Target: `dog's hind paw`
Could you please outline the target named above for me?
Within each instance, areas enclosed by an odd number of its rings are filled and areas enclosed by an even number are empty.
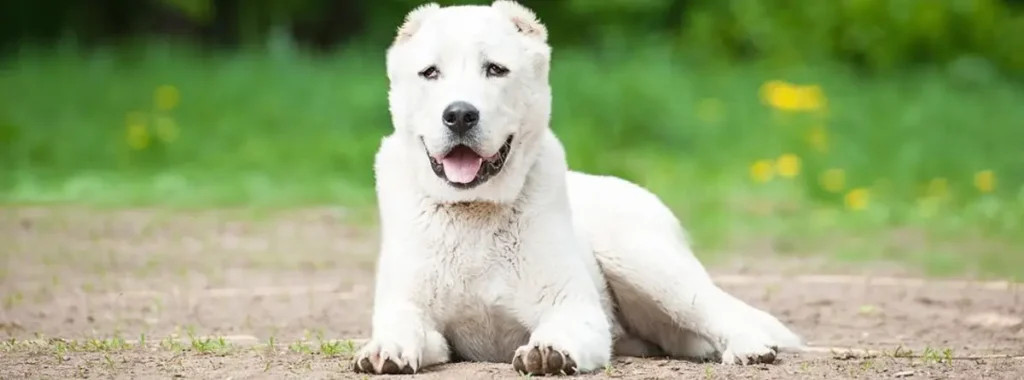
[[[743,335],[730,339],[727,343],[726,349],[722,353],[721,358],[723,364],[737,364],[741,365],[760,364],[769,364],[775,362],[778,352],[778,347],[766,337],[759,337],[756,335]]]

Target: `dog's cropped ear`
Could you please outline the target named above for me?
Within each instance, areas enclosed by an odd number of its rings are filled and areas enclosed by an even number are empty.
[[[425,17],[440,9],[440,6],[436,3],[428,3],[419,6],[410,11],[406,16],[402,25],[398,28],[394,43],[396,44],[408,40],[420,27]]]
[[[497,0],[492,3],[492,7],[496,9],[503,14],[510,18],[519,31],[525,35],[531,37],[536,38],[543,42],[547,41],[547,29],[538,19],[533,11],[515,1],[509,0]]]

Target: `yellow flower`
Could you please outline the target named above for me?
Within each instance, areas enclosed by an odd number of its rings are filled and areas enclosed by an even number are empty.
[[[993,170],[984,170],[975,174],[974,179],[974,184],[976,188],[980,191],[984,193],[988,193],[993,191],[996,185],[996,179]]]
[[[698,119],[706,123],[715,123],[721,120],[723,105],[719,99],[715,98],[709,98],[701,100],[697,107],[697,115]]]
[[[126,136],[126,142],[131,149],[138,150],[144,149],[149,146],[150,138],[149,133],[145,124],[132,124],[128,126]]]
[[[807,136],[807,143],[815,150],[823,153],[828,151],[829,145],[827,130],[823,125],[817,125],[811,128]]]
[[[845,187],[845,172],[841,169],[837,169],[833,168],[828,170],[821,174],[820,181],[822,187],[828,191],[835,193],[842,191]]]
[[[781,84],[777,83],[767,87],[766,91],[768,104],[777,109],[789,111],[795,110],[799,107],[800,99],[799,100],[800,94],[796,87],[785,83]]]
[[[801,166],[801,160],[796,154],[787,153],[780,156],[776,161],[776,170],[781,177],[790,178],[797,176],[800,172]]]
[[[853,210],[861,210],[867,207],[869,199],[869,193],[867,189],[863,188],[855,188],[846,193],[844,197],[844,203],[847,208]]]
[[[753,180],[757,182],[763,183],[769,181],[773,176],[773,169],[771,160],[766,160],[762,159],[757,161],[751,166],[750,170],[750,174]]]
[[[178,104],[180,100],[180,94],[177,88],[171,85],[162,85],[155,90],[154,99],[157,109],[165,111],[174,109]]]
[[[938,199],[942,199],[947,197],[948,193],[948,180],[942,177],[938,177],[932,179],[928,184],[926,190],[926,197]]]
[[[775,109],[792,112],[799,111],[817,111],[821,110],[825,107],[826,101],[822,90],[819,85],[801,86],[795,85],[777,80],[773,80],[766,83],[761,87],[760,94],[763,101]]]
[[[158,117],[155,122],[155,128],[157,137],[167,143],[171,143],[177,139],[179,132],[178,126],[172,118],[168,117]]]

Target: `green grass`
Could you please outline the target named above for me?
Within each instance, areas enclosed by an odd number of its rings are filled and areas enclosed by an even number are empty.
[[[702,249],[722,249],[769,236],[773,249],[790,254],[827,252],[839,261],[902,260],[934,274],[974,273],[1024,277],[1021,233],[1024,213],[1024,89],[1016,82],[976,79],[937,67],[885,77],[867,77],[831,64],[783,68],[754,63],[711,67],[683,64],[656,48],[638,49],[627,54],[599,54],[556,48],[552,77],[554,92],[554,128],[567,147],[570,165],[583,171],[616,175],[641,183],[662,196],[678,213]],[[247,53],[203,55],[181,48],[151,47],[144,49],[116,49],[91,53],[27,51],[4,62],[0,82],[0,198],[8,204],[73,202],[113,206],[287,206],[330,203],[369,208],[373,203],[371,163],[380,138],[391,131],[381,49],[356,49],[318,58]],[[759,98],[760,87],[769,80],[819,85],[827,99],[828,112],[785,112],[772,109]],[[750,167],[756,160],[775,159],[786,152],[801,157],[800,175],[761,183],[751,180]],[[832,193],[821,186],[819,176],[831,167],[845,172],[844,190]],[[162,86],[174,86],[180,98],[172,110],[158,110],[155,92]],[[848,210],[843,195],[851,188],[865,188],[869,196],[865,210]],[[144,126],[149,138],[144,150],[129,147],[129,124]],[[991,169],[997,184],[990,194],[975,189],[974,175]],[[806,139],[815,127],[827,131],[828,151],[817,151]],[[933,193],[943,197],[926,198],[931,181]],[[159,139],[172,130],[173,142]]]
[[[196,354],[206,354],[223,355],[241,352],[245,349],[274,353],[288,351],[306,354],[317,354],[329,357],[350,357],[361,344],[349,339],[340,340],[332,339],[324,339],[321,335],[317,339],[317,346],[304,339],[295,341],[286,346],[277,344],[272,341],[266,344],[237,344],[222,336],[198,336],[189,332],[187,337],[170,336],[158,341],[147,341],[145,335],[141,335],[139,340],[127,340],[117,336],[106,338],[95,337],[81,340],[58,338],[21,340],[10,338],[0,341],[0,352],[31,351],[43,350],[51,352],[59,362],[63,361],[65,354],[86,352],[117,353],[134,350],[166,350],[176,352],[190,351]]]

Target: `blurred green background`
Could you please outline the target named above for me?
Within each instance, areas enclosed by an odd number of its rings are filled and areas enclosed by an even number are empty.
[[[824,255],[843,263],[894,259],[935,274],[956,273],[1024,277],[1024,1],[998,0],[522,0],[549,26],[553,48],[554,128],[566,146],[572,168],[620,176],[649,187],[673,207],[705,252],[770,252],[789,255]],[[380,137],[390,132],[383,53],[405,13],[422,2],[410,0],[114,0],[33,2],[17,0],[0,4],[0,200],[8,204],[73,203],[114,206],[224,207],[229,206],[283,207],[329,204],[373,210],[371,162]]]

